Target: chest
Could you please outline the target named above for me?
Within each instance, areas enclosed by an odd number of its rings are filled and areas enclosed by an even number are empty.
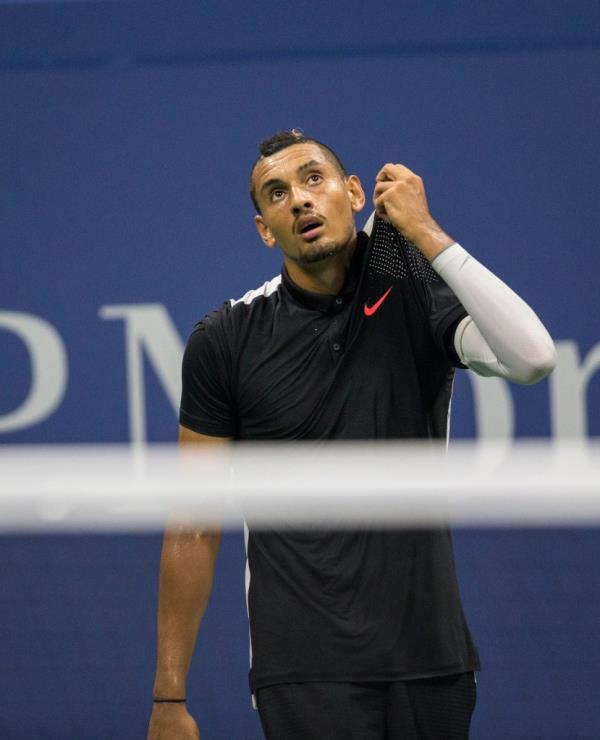
[[[392,290],[374,312],[373,303],[353,302],[333,304],[330,311],[311,311],[282,308],[259,331],[248,326],[239,338],[234,384],[238,417],[239,436],[243,439],[370,438],[397,436],[421,436],[425,405],[422,382],[439,359],[428,334],[424,316],[407,309],[405,299],[399,290]],[[405,424],[399,425],[398,419],[405,419]]]

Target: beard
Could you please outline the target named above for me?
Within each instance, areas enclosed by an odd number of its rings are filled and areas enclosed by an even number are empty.
[[[322,261],[342,252],[346,249],[347,245],[345,242],[331,242],[323,244],[309,244],[305,252],[297,257],[295,261],[300,264],[313,264]]]

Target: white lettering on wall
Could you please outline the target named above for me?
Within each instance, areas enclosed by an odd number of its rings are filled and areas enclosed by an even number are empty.
[[[146,409],[144,379],[144,359],[152,367],[175,413],[178,409],[181,390],[180,370],[184,344],[165,307],[161,304],[103,305],[99,310],[100,317],[107,320],[119,319],[124,322],[128,410],[131,442],[141,443],[146,440]],[[41,423],[57,409],[66,392],[68,377],[67,353],[61,336],[49,322],[37,316],[22,312],[0,311],[0,329],[12,332],[23,342],[29,354],[31,378],[29,391],[24,401],[14,409],[0,416],[0,433],[15,432]],[[549,399],[552,437],[585,437],[588,433],[588,413],[587,390],[591,379],[600,368],[600,342],[593,346],[585,357],[581,358],[577,343],[571,340],[556,342],[558,365],[549,378]],[[510,440],[514,437],[515,409],[509,382],[499,378],[485,378],[468,371],[473,396],[477,437]]]
[[[41,423],[55,411],[63,399],[66,390],[68,377],[67,354],[61,337],[54,327],[47,321],[31,314],[20,312],[0,311],[0,328],[14,333],[22,340],[29,354],[31,379],[29,391],[24,401],[15,409],[0,417],[0,433],[15,432]]]
[[[146,439],[146,418],[143,364],[145,356],[153,368],[175,412],[178,411],[181,392],[181,367],[184,345],[165,307],[161,304],[128,304],[124,305],[108,305],[100,308],[99,314],[104,320],[120,319],[124,321],[130,438],[133,443],[143,443]]]
[[[507,441],[512,440],[514,433],[514,426],[515,416],[513,399],[508,382],[501,378],[480,376],[469,370],[467,374],[470,380],[474,398],[474,408],[477,437],[484,439],[502,439]]]
[[[587,387],[592,376],[600,367],[600,342],[593,347],[581,363],[577,344],[573,341],[562,341],[556,343],[558,359],[557,365],[550,378],[550,385],[551,432],[554,437],[586,437],[588,430]]]

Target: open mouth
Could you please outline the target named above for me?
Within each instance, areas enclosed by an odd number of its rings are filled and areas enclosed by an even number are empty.
[[[312,222],[314,223],[309,224],[301,229],[300,234],[305,234],[320,227],[322,225],[321,224],[317,222]]]
[[[322,228],[323,224],[321,221],[315,218],[305,217],[300,220],[298,224],[297,231],[301,236],[306,238],[310,238],[316,235],[319,229]]]

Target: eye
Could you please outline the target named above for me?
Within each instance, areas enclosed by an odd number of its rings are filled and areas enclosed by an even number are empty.
[[[271,191],[270,196],[271,200],[274,201],[280,200],[285,194],[285,191],[281,189],[275,189]]]
[[[309,180],[312,184],[316,184],[321,182],[324,178],[319,174],[314,173],[309,176]]]

